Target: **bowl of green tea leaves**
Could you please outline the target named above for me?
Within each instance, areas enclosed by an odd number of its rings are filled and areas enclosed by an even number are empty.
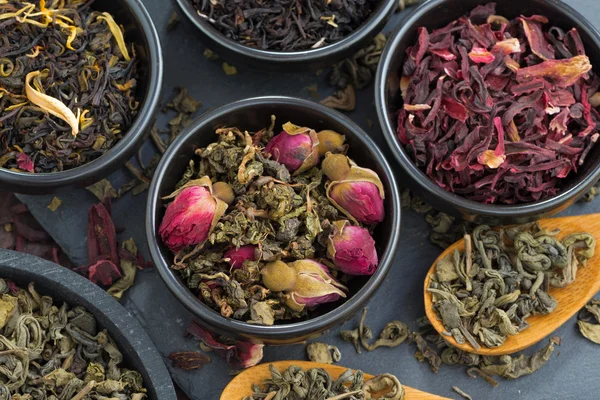
[[[9,186],[12,191],[40,192],[90,184],[104,177],[122,165],[141,144],[157,110],[162,76],[162,63],[158,38],[147,12],[138,2],[127,0],[111,2],[83,2],[76,0],[50,0],[31,3],[18,0],[0,1],[0,29],[2,40],[0,44],[0,182]]]
[[[234,103],[206,115],[180,136],[158,167],[150,192],[147,227],[153,257],[161,276],[171,291],[209,328],[228,335],[246,334],[262,340],[296,341],[303,337],[316,334],[354,314],[363,302],[372,295],[389,269],[399,235],[399,201],[393,175],[380,152],[364,132],[340,113],[311,102],[283,97],[264,97]]]
[[[0,362],[3,378],[0,387],[0,397],[4,399],[76,399],[175,400],[176,396],[172,382],[161,358],[143,329],[132,315],[107,293],[86,279],[69,270],[51,262],[29,255],[2,249],[0,253],[0,340],[3,350]]]

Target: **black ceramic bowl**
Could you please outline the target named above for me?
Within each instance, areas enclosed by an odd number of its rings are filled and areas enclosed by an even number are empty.
[[[378,6],[364,23],[352,34],[337,42],[320,48],[293,52],[269,51],[252,48],[241,44],[228,38],[215,28],[205,19],[199,16],[196,9],[191,5],[190,0],[172,0],[179,13],[183,18],[198,34],[198,38],[209,48],[214,51],[233,64],[246,66],[263,71],[301,71],[308,68],[314,70],[327,67],[352,55],[365,46],[382,30],[386,22],[398,5],[397,0],[381,0]]]
[[[30,282],[34,282],[36,290],[43,295],[48,295],[58,302],[65,302],[71,306],[82,306],[94,315],[100,328],[106,329],[123,355],[123,365],[130,369],[140,372],[143,378],[144,387],[148,390],[149,400],[177,400],[174,387],[167,369],[160,355],[138,321],[111,296],[90,281],[67,269],[51,262],[31,255],[7,250],[0,249],[0,278],[13,280],[21,287],[26,287]]]
[[[134,122],[122,139],[104,155],[82,166],[61,172],[38,174],[16,172],[0,168],[0,190],[28,194],[47,194],[69,189],[86,187],[104,178],[124,165],[126,161],[132,157],[148,136],[153,125],[160,105],[163,75],[163,58],[158,34],[148,13],[139,0],[112,0],[93,3],[92,8],[111,13],[117,23],[125,28],[125,38],[128,43],[134,43],[136,53],[139,58],[139,73],[137,98],[140,102],[139,111]]]
[[[596,146],[583,167],[577,174],[565,180],[560,194],[539,202],[517,205],[488,205],[465,199],[441,188],[428,178],[413,162],[397,138],[396,133],[398,112],[403,105],[399,84],[406,48],[417,42],[417,28],[424,26],[430,31],[444,26],[463,15],[467,14],[477,5],[489,3],[487,0],[430,0],[415,10],[391,36],[383,53],[376,79],[375,92],[376,106],[381,126],[386,139],[401,167],[406,182],[429,203],[438,209],[471,221],[493,224],[506,223],[522,223],[550,216],[568,207],[589,189],[600,177],[600,146]],[[505,0],[497,2],[497,13],[511,19],[520,15],[540,14],[549,17],[550,23],[567,30],[576,26],[586,47],[586,52],[595,68],[596,73],[600,72],[600,34],[584,17],[562,1],[554,0]]]
[[[248,339],[261,343],[274,344],[297,343],[319,335],[353,317],[373,295],[389,271],[398,245],[400,225],[400,200],[394,176],[382,153],[364,131],[349,119],[337,111],[309,101],[285,97],[259,97],[235,102],[205,114],[188,127],[168,149],[158,166],[151,185],[146,213],[146,232],[152,256],[159,274],[175,297],[194,314],[205,327],[227,336]],[[344,134],[350,147],[349,154],[360,166],[369,168],[377,172],[383,183],[386,195],[385,204],[386,218],[375,230],[374,235],[380,264],[374,275],[353,280],[350,286],[350,295],[343,304],[336,302],[319,306],[308,320],[271,326],[260,326],[225,318],[199,300],[180,279],[178,272],[171,269],[173,255],[156,234],[164,213],[165,204],[160,198],[170,194],[185,170],[196,148],[205,146],[217,140],[214,129],[225,126],[237,126],[244,130],[255,131],[269,125],[271,115],[276,115],[278,125],[289,121],[319,130],[331,129]]]

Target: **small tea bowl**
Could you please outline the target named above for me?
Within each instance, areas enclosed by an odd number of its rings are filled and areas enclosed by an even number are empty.
[[[115,0],[111,1],[95,2],[91,5],[92,9],[111,13],[117,23],[123,26],[126,43],[133,43],[139,62],[138,68],[139,74],[137,93],[137,99],[140,103],[138,113],[124,137],[113,147],[100,157],[88,163],[72,169],[50,173],[34,173],[18,172],[0,168],[0,191],[37,195],[47,194],[86,187],[106,177],[120,168],[135,154],[148,136],[155,121],[160,105],[163,77],[163,57],[158,33],[147,10],[139,0]]]
[[[383,52],[376,79],[375,90],[375,98],[379,121],[385,138],[401,168],[400,173],[411,188],[431,205],[440,210],[469,221],[494,225],[514,223],[524,223],[548,217],[565,209],[572,204],[590,188],[600,177],[600,146],[595,146],[581,169],[563,180],[560,193],[552,197],[536,202],[513,205],[484,204],[470,200],[441,188],[417,167],[396,136],[398,113],[403,104],[399,83],[406,54],[406,49],[416,43],[419,27],[425,27],[430,31],[444,27],[449,23],[468,13],[477,6],[489,3],[489,0],[430,0],[413,11],[391,35]],[[509,19],[524,15],[538,14],[546,16],[552,24],[568,30],[574,27],[579,31],[588,55],[596,73],[600,72],[600,35],[593,25],[580,14],[562,1],[532,0],[506,0],[497,3],[497,13]]]
[[[197,10],[191,5],[190,0],[171,0],[188,27],[196,31],[201,42],[227,60],[234,64],[247,66],[251,68],[263,71],[276,71],[299,72],[307,69],[314,70],[331,66],[337,62],[346,59],[368,44],[383,28],[391,15],[398,6],[398,0],[381,0],[375,9],[359,28],[351,34],[336,42],[319,48],[299,51],[287,52],[257,49],[246,46],[228,38],[215,28],[210,22],[198,15]]]
[[[400,237],[400,199],[395,178],[389,165],[381,152],[365,132],[347,117],[334,110],[310,101],[286,97],[272,96],[247,99],[227,105],[205,114],[195,121],[170,145],[158,166],[150,187],[146,213],[146,233],[152,257],[159,274],[173,295],[198,318],[200,324],[214,332],[230,337],[265,344],[283,344],[298,343],[318,336],[353,317],[377,291],[391,267]],[[306,319],[267,326],[256,325],[233,319],[226,318],[206,305],[192,293],[181,279],[178,272],[172,269],[173,255],[157,234],[165,209],[165,203],[162,198],[172,193],[197,148],[204,147],[217,140],[215,129],[225,126],[235,126],[248,131],[256,131],[268,126],[272,115],[276,115],[278,125],[289,121],[319,130],[330,129],[345,135],[349,148],[348,155],[360,166],[374,170],[379,175],[385,190],[384,208],[386,215],[385,220],[376,227],[373,235],[379,259],[378,268],[372,276],[357,277],[349,283],[349,297],[343,302],[328,303],[318,306]]]
[[[54,263],[35,256],[10,250],[0,249],[0,278],[13,280],[20,288],[26,288],[32,281],[40,294],[52,297],[59,306],[64,301],[72,307],[81,306],[93,314],[100,329],[106,329],[123,355],[123,366],[137,371],[142,375],[144,386],[147,390],[148,400],[176,400],[177,398],[172,380],[162,358],[138,321],[121,304],[99,287],[78,274]]]

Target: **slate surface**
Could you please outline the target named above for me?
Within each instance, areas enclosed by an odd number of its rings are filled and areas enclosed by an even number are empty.
[[[513,381],[504,381],[495,389],[481,379],[474,380],[467,376],[463,367],[444,366],[435,376],[427,365],[416,362],[413,356],[415,349],[413,345],[403,345],[395,349],[379,349],[371,353],[355,354],[352,345],[340,341],[338,332],[332,332],[322,338],[325,342],[339,346],[343,354],[342,364],[374,373],[392,372],[408,385],[451,398],[459,398],[450,388],[455,384],[477,399],[502,398],[547,399],[599,399],[600,347],[582,338],[573,319],[555,333],[563,337],[563,343],[545,368],[530,376]],[[160,32],[166,62],[164,98],[168,98],[175,86],[185,85],[194,96],[205,103],[201,111],[247,97],[275,94],[311,98],[306,86],[318,82],[321,98],[331,93],[323,75],[278,73],[268,75],[246,70],[239,64],[237,76],[224,76],[220,62],[210,62],[202,56],[203,48],[192,33],[181,26],[168,34],[165,27],[173,9],[166,0],[143,0]],[[411,211],[403,212],[402,239],[394,267],[380,290],[369,304],[368,324],[378,333],[388,321],[399,319],[416,328],[415,320],[424,314],[422,302],[422,282],[428,268],[440,251],[427,240],[428,227],[422,217]],[[135,285],[122,302],[140,321],[164,357],[173,351],[197,350],[198,343],[182,338],[182,332],[191,316],[170,294],[155,272],[147,271],[139,274]],[[20,196],[38,219],[77,264],[85,263],[85,234],[87,210],[94,200],[92,195],[82,190],[59,195],[64,204],[53,214],[47,208],[52,196]],[[198,371],[188,372],[171,369],[172,377],[193,400],[218,400],[221,390],[230,380],[225,363],[215,356],[211,364]],[[133,236],[144,254],[148,255],[143,226],[145,195],[136,197],[128,196],[114,203],[113,210],[117,225],[126,227],[123,240]],[[398,167],[385,145],[377,124],[372,87],[357,93],[357,109],[349,115],[370,134],[381,147],[394,167]],[[304,345],[266,348],[264,361],[284,359],[305,359]],[[568,0],[567,2],[600,27],[600,3],[596,0]],[[600,212],[600,199],[595,203],[570,207],[563,215],[576,215]],[[132,178],[126,170],[109,177],[117,187]],[[387,32],[399,23],[404,15],[395,15],[387,28]],[[145,158],[150,158],[153,149],[148,145],[144,150]],[[358,323],[358,316],[344,328],[354,328]],[[164,126],[165,116],[160,116],[158,126]],[[582,230],[586,222],[582,218]]]

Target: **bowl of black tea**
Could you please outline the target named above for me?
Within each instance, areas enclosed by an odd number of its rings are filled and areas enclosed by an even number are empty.
[[[351,318],[374,293],[390,268],[398,241],[400,219],[399,198],[393,175],[385,159],[366,133],[344,116],[324,106],[304,100],[282,97],[266,97],[245,100],[225,106],[205,115],[189,127],[173,145],[157,169],[150,191],[147,213],[147,233],[157,270],[173,294],[197,316],[202,325],[225,336],[241,336],[265,343],[289,343],[302,341]]]
[[[158,36],[146,11],[138,2],[130,0],[107,2],[82,2],[77,0],[28,2],[9,0],[0,3],[0,29],[2,40],[0,44],[0,183],[13,192],[45,193],[67,187],[85,186],[103,178],[123,164],[141,144],[153,122],[161,89],[162,65]]]
[[[2,344],[2,380],[0,395],[1,399],[65,399],[176,400],[175,391],[167,369],[159,354],[137,320],[109,294],[88,280],[61,266],[31,255],[0,249],[0,340]]]
[[[199,33],[200,40],[209,48],[232,62],[262,70],[280,70],[284,67],[288,70],[303,70],[308,67],[315,69],[327,67],[352,55],[370,42],[381,30],[392,13],[398,6],[398,0],[343,0],[317,1],[309,0],[295,1],[264,0],[216,1],[192,0],[172,0],[179,12]]]
[[[536,0],[502,2],[434,0],[417,9],[388,43],[379,67],[376,99],[381,122],[387,141],[415,188],[431,200],[434,206],[479,222],[523,222],[551,215],[569,206],[600,177],[600,88],[600,36],[593,26],[565,3]]]

